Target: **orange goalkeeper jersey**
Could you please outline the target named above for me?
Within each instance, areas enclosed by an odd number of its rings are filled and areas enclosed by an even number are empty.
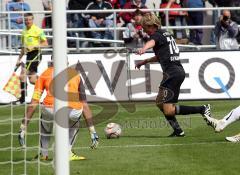
[[[48,107],[53,107],[54,101],[54,97],[52,93],[50,92],[53,92],[52,89],[51,83],[53,79],[53,67],[50,67],[42,73],[36,82],[32,99],[39,101],[45,89],[46,91],[46,96],[44,99],[43,104]],[[81,79],[80,76],[74,69],[68,68],[68,80],[67,85],[68,89],[68,93],[72,93],[74,94],[73,96],[68,94],[68,107],[75,109],[82,109],[83,106],[80,97],[79,93]],[[58,87],[63,89],[65,88],[63,87]],[[74,74],[75,76],[72,75]]]

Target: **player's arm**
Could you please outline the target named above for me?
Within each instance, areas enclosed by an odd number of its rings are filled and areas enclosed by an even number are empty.
[[[27,111],[25,116],[22,121],[22,125],[24,125],[24,127],[27,127],[36,109],[39,103],[39,101],[34,99],[33,98],[31,102],[27,107]]]
[[[27,49],[28,51],[37,50],[48,46],[48,41],[46,40],[41,40],[38,46],[29,46]]]
[[[20,54],[17,61],[16,65],[17,67],[21,64],[21,60],[25,52],[24,48],[22,46],[20,53]]]
[[[48,46],[48,42],[45,34],[43,30],[41,29],[40,28],[39,35],[39,41],[40,39],[39,44],[38,46],[34,46],[33,48],[30,48],[30,50],[39,49],[43,48]]]
[[[147,63],[156,62],[158,61],[158,57],[156,56],[149,58],[144,60],[140,62],[135,65],[135,69],[138,68],[136,69],[140,69],[141,66],[147,64]]]
[[[45,40],[41,40],[40,43],[40,47],[47,47],[48,46],[48,42],[47,39]]]
[[[98,140],[99,138],[96,132],[93,121],[92,113],[90,108],[87,102],[86,98],[85,89],[83,84],[81,80],[80,83],[79,92],[80,100],[82,101],[83,107],[83,116],[85,120],[87,126],[89,130],[92,142],[91,147],[92,148],[96,148],[98,144]]]
[[[25,54],[24,41],[24,35],[22,32],[21,39],[21,43],[22,45],[19,57],[18,58],[16,66],[18,67],[21,63],[21,60],[24,54]]]
[[[83,103],[83,115],[87,126],[88,126],[90,134],[91,133],[95,132],[95,130],[92,117],[92,113],[88,104],[86,101],[81,102]]]
[[[95,128],[93,122],[92,113],[89,107],[87,102],[85,101],[83,101],[83,116],[85,120],[87,126],[89,130],[90,135],[92,142],[90,147],[92,148],[92,149],[97,147],[98,143],[98,140],[99,138],[95,130]]]
[[[142,55],[143,54],[149,49],[154,47],[155,45],[155,40],[151,39],[151,40],[147,42],[144,46],[144,47],[139,49],[136,54]]]
[[[41,36],[39,36],[40,40],[40,47],[44,47],[48,46],[48,42],[45,34],[43,30],[41,28],[41,31],[39,35]]]
[[[89,128],[93,126],[92,112],[91,111],[88,105],[85,92],[85,88],[81,80],[80,79],[79,90],[79,98],[81,101],[83,105],[83,116],[85,120],[88,127]]]

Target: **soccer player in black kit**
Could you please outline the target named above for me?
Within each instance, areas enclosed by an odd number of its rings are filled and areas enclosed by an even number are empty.
[[[206,120],[206,116],[210,116],[210,105],[196,106],[189,106],[177,105],[180,89],[180,87],[185,78],[185,72],[180,62],[179,55],[179,50],[172,35],[169,33],[161,29],[161,24],[158,18],[153,14],[146,14],[141,21],[142,26],[144,30],[150,37],[149,41],[145,44],[143,48],[139,49],[137,52],[138,55],[144,54],[146,50],[152,48],[156,56],[144,60],[136,64],[134,67],[140,69],[141,66],[152,62],[159,62],[162,68],[163,74],[163,78],[160,85],[158,94],[156,100],[156,104],[158,108],[162,111],[166,119],[174,130],[172,134],[168,136],[175,137],[180,137],[185,136],[184,132],[181,128],[175,116],[176,115],[180,115],[195,114],[197,113],[202,114],[204,119]]]

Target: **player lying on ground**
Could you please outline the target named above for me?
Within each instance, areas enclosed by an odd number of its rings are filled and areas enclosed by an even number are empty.
[[[216,132],[220,132],[224,130],[227,126],[236,121],[240,120],[240,106],[234,108],[231,112],[226,115],[226,116],[219,120],[214,118],[210,116],[206,116],[207,123],[211,126],[213,127]],[[227,140],[231,142],[240,142],[240,133],[236,135],[231,137],[226,137],[226,141]]]
[[[141,66],[152,62],[159,62],[162,68],[163,72],[163,79],[161,82],[156,100],[156,104],[162,112],[174,131],[170,136],[183,136],[185,135],[176,118],[175,115],[181,115],[194,114],[198,113],[204,116],[210,116],[210,105],[196,106],[189,106],[175,105],[178,101],[179,94],[181,85],[185,78],[185,72],[180,62],[179,55],[179,50],[172,35],[164,30],[160,29],[161,25],[159,19],[153,14],[147,14],[143,16],[141,22],[142,26],[145,32],[150,36],[150,40],[145,44],[145,46],[137,51],[137,54],[141,55],[145,53],[148,49],[153,48],[155,56],[145,60],[136,64],[135,68],[140,69]]]
[[[20,128],[19,137],[19,141],[20,145],[25,145],[25,136],[28,124],[32,117],[35,111],[44,90],[46,90],[47,95],[44,99],[43,104],[39,107],[41,107],[41,135],[40,139],[41,143],[41,160],[48,160],[48,146],[50,139],[50,134],[52,133],[53,125],[54,114],[53,109],[54,98],[52,90],[53,88],[51,83],[53,79],[53,67],[50,67],[42,73],[40,77],[36,81],[34,92],[31,103],[27,108],[26,116],[23,119]],[[72,148],[77,134],[79,130],[79,122],[81,114],[83,113],[84,118],[89,129],[90,134],[92,141],[91,148],[96,148],[98,144],[98,136],[93,125],[92,114],[86,100],[85,90],[79,74],[72,68],[67,68],[68,79],[67,86],[69,91],[67,92],[77,94],[73,100],[68,97],[68,103],[69,131],[69,142],[70,160],[78,160],[85,159],[84,157],[78,156],[72,152]]]

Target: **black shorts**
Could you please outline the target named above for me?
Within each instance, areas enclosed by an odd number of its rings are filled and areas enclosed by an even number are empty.
[[[39,50],[35,50],[27,53],[26,64],[26,68],[29,72],[33,72],[37,73],[37,71],[38,65],[42,58],[41,51]]]
[[[164,72],[163,79],[161,82],[159,89],[159,90],[156,101],[162,103],[177,103],[180,91],[180,87],[185,78],[185,72],[182,66],[174,66],[170,68],[169,68]]]

